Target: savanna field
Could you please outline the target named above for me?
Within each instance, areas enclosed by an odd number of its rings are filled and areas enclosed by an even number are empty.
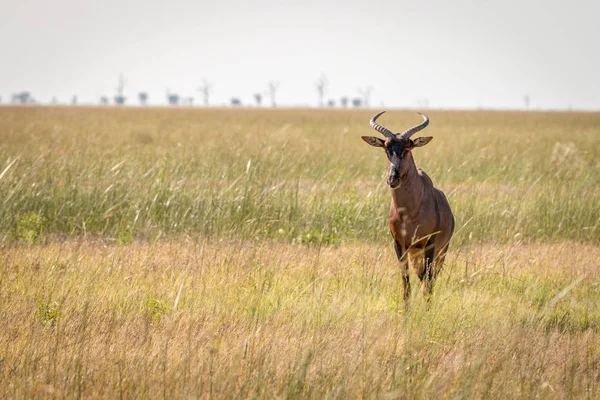
[[[472,398],[600,398],[600,113],[428,111],[432,123],[421,135],[435,137],[427,146],[414,150],[415,161],[447,195],[456,219],[456,229],[444,267],[428,305],[416,289],[407,308],[403,302],[401,278],[387,223],[390,194],[385,182],[387,161],[383,151],[366,145],[359,136],[378,135],[367,123],[376,110],[182,109],[0,107],[0,398]],[[397,132],[421,122],[413,111],[389,111],[377,121]]]

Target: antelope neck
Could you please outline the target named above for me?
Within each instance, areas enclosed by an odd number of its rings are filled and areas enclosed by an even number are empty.
[[[421,206],[424,192],[423,184],[411,155],[410,166],[406,174],[401,177],[401,183],[399,187],[395,189],[391,189],[393,201],[399,214],[403,214],[412,219],[417,216]]]

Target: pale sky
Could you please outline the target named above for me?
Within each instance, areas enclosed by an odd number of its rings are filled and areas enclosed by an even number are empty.
[[[211,101],[213,105],[228,104],[232,97],[239,97],[244,104],[253,104],[253,93],[265,92],[268,80],[278,81],[277,101],[282,106],[302,105],[317,106],[315,82],[324,73],[329,81],[326,97],[338,101],[341,96],[358,97],[357,88],[372,87],[371,107],[420,107],[426,98],[430,107],[455,108],[523,108],[525,93],[530,95],[532,108],[553,109],[600,109],[600,1],[464,1],[356,1],[309,0],[294,2],[267,0],[170,1],[72,0],[0,0],[0,94],[5,104],[16,91],[29,90],[38,101],[46,103],[54,97],[66,104],[75,93],[80,102],[97,103],[101,95],[114,96],[120,72],[126,76],[125,94],[129,104],[138,104],[137,92],[148,91],[151,104],[164,104],[167,89],[200,102],[201,96],[196,90],[204,77],[214,85]]]

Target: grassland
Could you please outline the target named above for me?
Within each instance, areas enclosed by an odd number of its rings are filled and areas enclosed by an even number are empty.
[[[297,240],[329,244],[355,240],[377,242],[388,239],[384,221],[390,194],[385,188],[385,155],[363,144],[360,135],[375,133],[367,124],[372,112],[233,110],[161,110],[67,109],[3,109],[0,113],[0,169],[8,169],[0,180],[0,235],[10,239],[52,234],[63,236],[101,236],[123,241],[198,234],[228,238]],[[600,240],[600,213],[597,200],[600,196],[600,114],[431,112],[432,123],[427,133],[436,139],[414,154],[418,163],[449,196],[460,224],[469,224],[457,234],[454,245],[475,241],[510,242],[515,236],[529,240]],[[382,122],[399,130],[419,120],[415,113],[395,112],[385,116]]]
[[[458,231],[428,310],[418,293],[405,309],[399,277],[385,222],[390,195],[384,184],[385,155],[364,144],[359,137],[369,133],[370,111],[0,108],[0,317],[0,398],[104,397],[109,398],[237,397],[388,398],[598,398],[600,393],[600,113],[430,112],[433,141],[415,153],[416,161],[448,195],[456,216]],[[390,112],[381,122],[398,130],[419,120],[412,112]]]

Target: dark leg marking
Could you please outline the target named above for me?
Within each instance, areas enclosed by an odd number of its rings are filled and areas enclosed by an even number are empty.
[[[407,261],[403,257],[403,250],[401,245],[394,239],[394,244],[397,257],[402,269],[401,271],[403,282],[404,299],[407,300],[410,298],[411,292],[411,288],[407,265]]]

